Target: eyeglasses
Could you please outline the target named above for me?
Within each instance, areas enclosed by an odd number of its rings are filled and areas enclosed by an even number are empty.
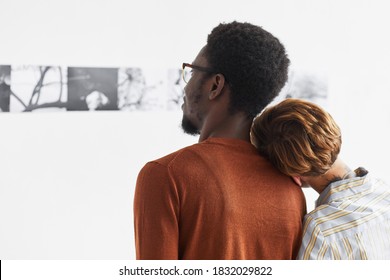
[[[182,77],[185,83],[188,83],[192,76],[192,69],[212,74],[216,74],[219,73],[211,68],[198,66],[187,63],[183,63],[182,66]]]

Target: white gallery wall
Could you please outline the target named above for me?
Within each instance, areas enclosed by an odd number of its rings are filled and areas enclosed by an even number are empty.
[[[343,131],[342,157],[353,168],[364,166],[374,175],[390,182],[390,175],[387,162],[390,157],[390,97],[390,40],[387,28],[390,24],[386,1],[306,1],[300,0],[242,1],[124,0],[0,0],[0,65],[54,65],[92,67],[154,67],[159,68],[180,67],[182,62],[191,62],[206,42],[207,35],[219,22],[246,21],[262,26],[275,35],[285,44],[292,62],[292,68],[326,78],[328,89],[327,99],[323,104],[339,123]],[[0,259],[135,259],[132,210],[134,186],[138,171],[146,162],[196,142],[197,138],[184,135],[180,130],[181,111],[149,111],[0,113]],[[316,192],[306,190],[309,211],[313,209]]]

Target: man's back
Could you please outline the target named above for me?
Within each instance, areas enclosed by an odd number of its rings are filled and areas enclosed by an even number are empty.
[[[248,142],[236,139],[210,138],[201,143],[185,148],[158,160],[148,163],[141,171],[138,178],[134,203],[135,219],[135,231],[137,259],[288,259],[295,258],[301,241],[301,225],[305,210],[305,200],[301,189],[293,183],[289,177],[283,175],[257,153],[256,149]]]

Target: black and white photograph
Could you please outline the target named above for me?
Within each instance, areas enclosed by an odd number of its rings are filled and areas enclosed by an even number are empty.
[[[26,112],[49,111],[66,111],[67,92],[66,81],[66,69],[60,66],[54,66],[12,65],[11,70],[11,87],[12,95],[10,101],[10,112]]]
[[[167,96],[166,91],[166,84],[167,82],[166,71],[163,69],[141,68],[133,67],[135,68],[120,68],[118,76],[118,104],[119,110],[126,111],[141,111],[162,110],[166,110],[166,100]]]
[[[68,67],[68,93],[67,110],[72,111],[87,111],[110,110],[118,110],[118,92],[117,88],[118,72],[118,68],[107,68],[85,67]]]
[[[286,84],[279,95],[274,99],[276,100],[272,103],[279,102],[284,99],[289,98],[294,98],[303,99],[320,105],[326,108],[328,97],[328,82],[327,75],[323,74],[324,73],[319,74],[314,71],[306,70],[298,70],[293,68],[293,69],[289,71],[289,76],[288,80]]]
[[[0,112],[9,112],[10,103],[11,89],[11,85],[10,87],[11,81],[11,66],[9,65],[0,65]]]
[[[182,78],[182,69],[178,68],[176,69],[169,69],[168,72],[168,88],[167,86],[168,101],[167,99],[168,104],[167,106],[168,110],[180,110],[182,103],[183,105],[184,88],[185,84]]]

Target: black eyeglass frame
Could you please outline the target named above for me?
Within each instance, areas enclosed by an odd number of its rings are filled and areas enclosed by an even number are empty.
[[[193,69],[204,72],[211,74],[216,74],[220,73],[212,68],[199,66],[187,63],[183,63],[182,66],[182,78],[185,83],[187,83],[189,82],[184,79],[184,71],[185,67],[193,68]]]

